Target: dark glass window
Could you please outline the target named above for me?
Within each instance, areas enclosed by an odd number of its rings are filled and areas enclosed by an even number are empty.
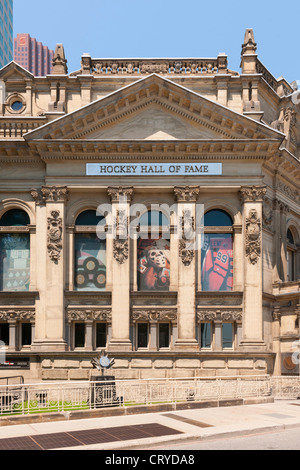
[[[9,325],[7,324],[0,324],[0,341],[2,341],[7,347],[9,344]]]
[[[11,105],[11,109],[14,111],[18,111],[22,110],[23,106],[23,103],[20,101],[14,101]]]
[[[159,324],[159,348],[168,348],[170,344],[170,325],[168,324]]]
[[[30,346],[32,342],[32,331],[31,324],[29,323],[26,323],[22,324],[21,339],[22,337],[22,346]]]
[[[212,210],[205,214],[204,219],[204,223],[205,227],[230,227],[234,224],[231,218],[225,211],[221,210]]]
[[[156,227],[168,227],[170,223],[170,221],[168,217],[160,211],[154,211],[149,211],[141,216],[139,222],[141,227],[148,227],[149,230],[152,226]]]
[[[88,210],[83,212],[77,217],[76,222],[76,226],[96,226],[105,218],[102,216],[97,216],[97,214],[95,210]]]
[[[81,348],[85,347],[85,324],[83,323],[75,323],[75,334],[74,343],[75,348]]]
[[[201,348],[210,348],[211,346],[211,336],[212,338],[211,331],[211,324],[209,323],[205,323],[201,324]]]
[[[96,326],[96,348],[105,348],[107,344],[107,327],[106,323],[98,323]]]
[[[0,226],[5,227],[10,227],[23,226],[25,227],[30,224],[30,219],[28,215],[25,211],[17,209],[12,209],[3,214],[0,221]]]
[[[290,229],[287,232],[287,240],[290,244],[294,245],[294,238],[292,233]]]
[[[140,348],[147,348],[148,346],[148,324],[138,324],[137,327],[137,347]]]
[[[233,348],[233,324],[229,323],[224,323],[222,326],[222,345],[223,349]]]

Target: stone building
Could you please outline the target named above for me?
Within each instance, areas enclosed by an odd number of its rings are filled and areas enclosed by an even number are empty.
[[[36,77],[13,61],[0,70],[0,79],[6,90],[0,120],[0,336],[5,359],[0,366],[1,377],[22,374],[27,381],[56,380],[88,380],[91,369],[91,360],[104,350],[115,359],[114,373],[119,379],[271,374],[299,375],[299,366],[292,356],[298,349],[300,306],[300,109],[297,88],[282,78],[276,79],[259,59],[253,31],[247,29],[242,51],[240,72],[229,70],[227,56],[223,53],[212,59],[94,59],[84,53],[79,71],[68,73],[63,45],[56,46],[51,76]]]

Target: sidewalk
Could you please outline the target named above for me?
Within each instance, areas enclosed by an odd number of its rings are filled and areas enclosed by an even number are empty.
[[[166,443],[184,442],[185,444],[190,440],[201,440],[219,437],[232,437],[243,434],[248,435],[258,432],[277,431],[294,427],[300,427],[300,401],[289,400],[250,405],[216,408],[197,409],[180,411],[118,416],[43,423],[35,423],[0,427],[0,450],[27,449],[46,450],[50,449],[71,450],[118,450],[149,449],[157,445],[161,447]]]

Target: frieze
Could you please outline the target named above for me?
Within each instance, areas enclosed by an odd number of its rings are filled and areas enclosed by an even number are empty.
[[[177,322],[177,310],[168,308],[162,308],[150,309],[144,308],[142,309],[136,309],[132,311],[131,317],[133,322],[143,321],[146,322],[158,322],[163,321],[175,323]]]
[[[220,321],[224,322],[229,321],[241,322],[243,317],[242,309],[224,309],[220,310],[206,309],[197,309],[197,321],[200,322],[208,321],[212,322],[216,322]]]
[[[111,322],[112,320],[112,311],[113,310],[104,308],[102,309],[97,308],[93,309],[87,309],[84,308],[80,309],[71,309],[67,310],[67,320],[70,321],[102,321]]]
[[[35,318],[35,309],[22,309],[15,308],[11,309],[0,309],[0,320],[3,321],[15,321],[30,320],[34,320]]]

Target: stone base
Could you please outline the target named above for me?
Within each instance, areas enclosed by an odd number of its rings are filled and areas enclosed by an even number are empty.
[[[199,351],[199,343],[195,340],[176,340],[174,347],[176,351],[182,351],[186,352],[193,351]]]
[[[239,349],[242,351],[250,351],[248,352],[256,351],[254,352],[261,351],[266,351],[267,347],[264,341],[254,340],[244,340],[240,342]]]
[[[113,351],[120,352],[129,352],[133,351],[133,346],[130,340],[120,340],[114,339],[116,340],[111,340],[108,345],[107,351],[110,352],[115,352]]]
[[[68,345],[65,341],[59,341],[52,340],[54,341],[49,341],[45,340],[47,341],[34,341],[32,345],[31,346],[31,352],[63,352],[68,351],[69,346]]]

